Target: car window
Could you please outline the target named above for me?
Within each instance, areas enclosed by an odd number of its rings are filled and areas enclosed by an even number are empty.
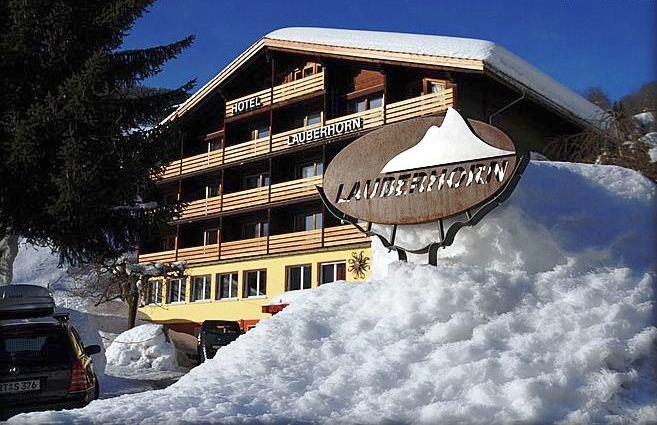
[[[7,364],[21,364],[39,362],[44,362],[48,364],[61,364],[68,363],[70,359],[71,349],[71,344],[67,334],[63,328],[59,326],[15,326],[17,327],[0,328],[0,363]]]

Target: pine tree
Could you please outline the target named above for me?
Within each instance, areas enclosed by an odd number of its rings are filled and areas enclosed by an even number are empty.
[[[148,90],[142,88],[144,80],[157,74],[165,63],[178,55],[192,43],[193,36],[166,45],[136,50],[120,50],[124,37],[135,22],[155,0],[0,0],[0,240],[18,234],[34,244],[50,246],[58,252],[62,261],[72,264],[110,260],[134,249],[141,235],[151,233],[171,219],[176,212],[173,208],[143,202],[153,191],[152,175],[157,173],[173,152],[177,131],[175,127],[157,125],[175,104],[183,100],[194,82],[190,81],[173,90]]]

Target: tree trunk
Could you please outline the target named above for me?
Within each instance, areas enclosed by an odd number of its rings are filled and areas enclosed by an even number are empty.
[[[13,264],[18,252],[19,237],[10,230],[12,229],[7,229],[5,233],[0,233],[0,285],[10,285],[13,279]]]
[[[131,329],[135,327],[139,300],[138,294],[131,293],[127,300],[128,308],[128,329]]]
[[[129,277],[130,281],[130,285],[129,292],[126,298],[126,301],[128,305],[128,329],[131,329],[135,327],[136,321],[140,298],[139,284],[140,278],[135,279],[133,276]]]

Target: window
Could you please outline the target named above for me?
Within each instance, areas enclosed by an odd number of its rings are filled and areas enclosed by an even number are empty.
[[[266,222],[252,222],[250,223],[246,223],[242,224],[242,229],[241,233],[243,239],[247,239],[268,236],[268,230],[269,224]]]
[[[177,193],[169,193],[164,196],[164,201],[166,205],[173,205],[177,204],[178,200],[178,196]]]
[[[0,364],[23,363],[36,365],[40,364],[55,365],[65,365],[70,362],[72,348],[70,340],[63,326],[49,325],[30,325],[29,331],[16,332],[15,327],[0,327]],[[6,377],[3,370],[2,379]]]
[[[354,113],[368,110],[378,108],[383,106],[383,94],[379,93],[365,97],[355,99],[350,102],[350,111]]]
[[[253,271],[244,271],[243,290],[243,296],[245,297],[266,296],[266,270],[255,270]]]
[[[287,267],[286,272],[286,291],[298,290],[303,289],[309,289],[311,286],[311,265],[302,265],[300,266],[295,266]]]
[[[191,302],[206,300],[210,300],[211,296],[211,275],[204,275],[202,276],[197,276],[193,277],[192,286]]]
[[[315,161],[308,162],[301,164],[298,168],[298,173],[297,173],[300,178],[306,178],[323,175],[323,163],[318,160]]]
[[[218,274],[217,273],[216,278],[217,287],[215,295],[215,300],[224,299],[237,298],[238,288],[238,273],[234,273]]]
[[[219,229],[209,229],[204,231],[204,245],[215,245],[218,243],[218,239]]]
[[[243,186],[245,190],[262,187],[270,185],[270,179],[268,173],[260,173],[256,174],[248,175],[243,178]]]
[[[295,231],[307,231],[314,230],[322,228],[322,224],[323,218],[322,213],[315,213],[313,214],[303,213],[295,216]]]
[[[360,99],[355,101],[356,106],[355,108],[355,112],[360,112],[364,111],[368,109],[367,103],[367,99]]]
[[[221,144],[222,140],[220,138],[216,138],[209,141],[208,142],[208,152],[216,151],[221,149]]]
[[[307,114],[304,121],[304,126],[309,126],[317,124],[321,124],[322,116],[321,112],[316,112],[308,115]]]
[[[373,109],[378,108],[383,106],[383,95],[377,95],[368,99],[369,105],[369,109]]]
[[[180,278],[176,279],[170,279],[168,282],[168,291],[167,304],[175,303],[184,302],[186,298],[186,283],[185,278]]]
[[[255,140],[263,138],[269,137],[270,132],[269,125],[267,124],[263,124],[252,130],[251,137],[253,138],[250,140]]]
[[[206,182],[206,196],[207,198],[219,196],[220,192],[221,184],[219,175],[209,176]]]
[[[162,301],[162,282],[158,280],[148,282],[146,289],[146,304],[160,304]]]
[[[445,90],[448,86],[448,82],[444,80],[429,79],[425,78],[423,81],[423,94],[439,93]]]
[[[334,263],[324,263],[320,265],[320,274],[319,285],[323,284],[346,279],[346,266],[345,262],[336,262]]]
[[[161,249],[162,251],[166,251],[175,250],[175,244],[176,240],[175,236],[166,236],[161,242]]]
[[[284,81],[294,81],[322,72],[323,68],[322,64],[316,63],[306,63],[304,67],[297,68],[290,72]]]

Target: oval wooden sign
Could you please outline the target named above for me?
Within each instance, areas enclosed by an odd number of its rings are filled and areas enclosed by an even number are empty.
[[[363,136],[340,151],[326,169],[323,181],[324,194],[334,206],[345,214],[368,222],[386,224],[417,224],[446,218],[463,213],[493,197],[504,188],[515,172],[518,159],[515,145],[504,132],[488,124],[473,120],[466,121],[451,107],[444,117],[423,117],[385,126]]]

